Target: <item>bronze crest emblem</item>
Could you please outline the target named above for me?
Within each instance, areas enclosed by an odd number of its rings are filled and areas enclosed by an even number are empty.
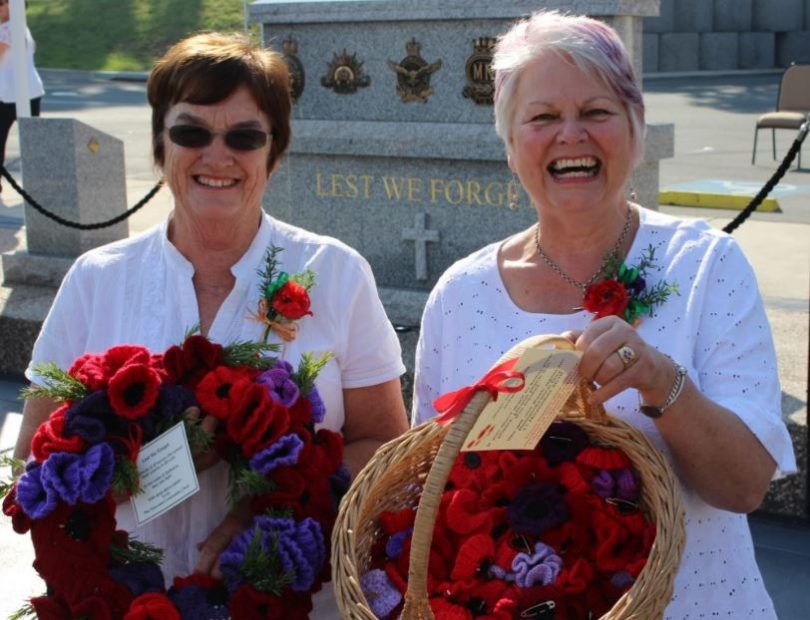
[[[332,60],[329,65],[326,75],[321,78],[321,85],[327,88],[330,88],[339,94],[350,94],[356,92],[358,88],[363,88],[369,86],[371,81],[370,77],[364,74],[362,67],[363,63],[356,58],[356,54],[349,55],[344,48],[341,54],[335,53]]]
[[[467,84],[462,93],[465,98],[470,98],[478,105],[492,105],[494,94],[494,74],[492,67],[493,48],[496,42],[496,38],[481,37],[474,40],[474,51],[467,60],[465,70]]]
[[[297,102],[303,92],[305,84],[305,76],[303,64],[297,56],[298,46],[297,41],[291,36],[282,43],[283,49],[283,57],[288,67],[290,83],[290,93],[293,103]]]
[[[441,59],[429,64],[420,54],[421,44],[413,37],[406,45],[407,56],[399,63],[389,60],[388,65],[397,75],[396,91],[404,103],[418,101],[426,103],[429,96],[433,94],[430,84],[431,75],[443,66]]]

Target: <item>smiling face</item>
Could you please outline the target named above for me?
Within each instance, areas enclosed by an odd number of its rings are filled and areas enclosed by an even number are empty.
[[[631,128],[627,113],[621,101],[606,84],[555,54],[545,54],[522,71],[515,94],[516,103],[508,149],[509,164],[535,203],[543,208],[570,212],[614,207],[623,203],[625,186],[632,171],[633,150]]]
[[[163,170],[165,178],[174,196],[176,209],[181,216],[197,220],[202,224],[229,220],[237,221],[243,218],[256,218],[260,212],[262,198],[269,174],[267,163],[271,140],[257,150],[245,151],[234,150],[226,145],[223,134],[229,130],[250,128],[270,132],[272,128],[266,116],[259,108],[247,88],[241,87],[226,99],[213,105],[202,105],[180,102],[171,107],[166,114],[163,140],[165,151]],[[168,129],[177,125],[196,125],[216,133],[210,145],[197,148],[179,146],[169,139]]]

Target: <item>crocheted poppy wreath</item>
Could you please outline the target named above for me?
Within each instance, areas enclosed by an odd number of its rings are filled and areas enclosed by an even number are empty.
[[[656,527],[639,511],[640,485],[629,459],[622,450],[593,445],[584,430],[572,422],[555,421],[534,451],[486,451],[461,453],[455,463],[440,502],[428,563],[428,588],[431,608],[436,618],[457,620],[531,618],[581,619],[602,617],[630,587],[645,565],[655,537]],[[370,569],[361,576],[361,587],[374,613],[381,619],[398,618],[407,587],[414,508],[383,512],[378,518],[382,534],[371,548]]]
[[[343,461],[343,443],[340,434],[316,427],[326,413],[313,381],[328,357],[316,360],[305,354],[296,370],[287,362],[266,356],[272,345],[243,343],[222,347],[196,334],[158,356],[139,346],[116,346],[99,355],[83,355],[65,374],[51,364],[39,369],[47,385],[32,392],[64,401],[37,430],[32,442],[32,460],[17,481],[8,487],[2,508],[18,533],[30,533],[35,552],[34,566],[47,584],[47,595],[34,598],[16,616],[35,615],[41,619],[126,619],[305,619],[312,608],[311,597],[330,577],[328,550],[337,504],[350,483]],[[250,505],[252,523],[219,558],[223,579],[200,574],[175,578],[167,591],[159,565],[161,552],[116,529],[115,498],[139,492],[136,463],[141,446],[177,423],[184,423],[193,454],[212,448],[231,468],[230,502]],[[199,420],[208,414],[221,421],[213,437],[203,432]]]

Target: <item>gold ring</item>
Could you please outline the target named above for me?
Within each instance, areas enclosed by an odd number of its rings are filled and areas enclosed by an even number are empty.
[[[624,345],[620,347],[614,352],[617,354],[623,365],[625,370],[633,365],[637,360],[637,355],[633,348],[628,345]]]

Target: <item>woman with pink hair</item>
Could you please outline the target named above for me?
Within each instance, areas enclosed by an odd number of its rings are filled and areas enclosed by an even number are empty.
[[[612,414],[640,428],[671,462],[679,478],[686,514],[686,546],[665,618],[704,616],[775,618],[774,608],[761,580],[745,515],[759,506],[773,477],[796,470],[791,443],[781,417],[781,400],[773,341],[753,272],[734,239],[701,221],[675,218],[634,204],[627,198],[629,177],[644,155],[644,105],[639,83],[617,33],[597,20],[545,10],[520,21],[499,38],[492,65],[495,71],[495,127],[505,144],[508,164],[535,206],[538,222],[457,262],[440,278],[426,305],[417,353],[414,405],[414,424],[436,415],[431,403],[440,395],[476,381],[502,353],[518,342],[539,332],[568,334],[581,354],[579,374],[597,385],[592,397]]]

